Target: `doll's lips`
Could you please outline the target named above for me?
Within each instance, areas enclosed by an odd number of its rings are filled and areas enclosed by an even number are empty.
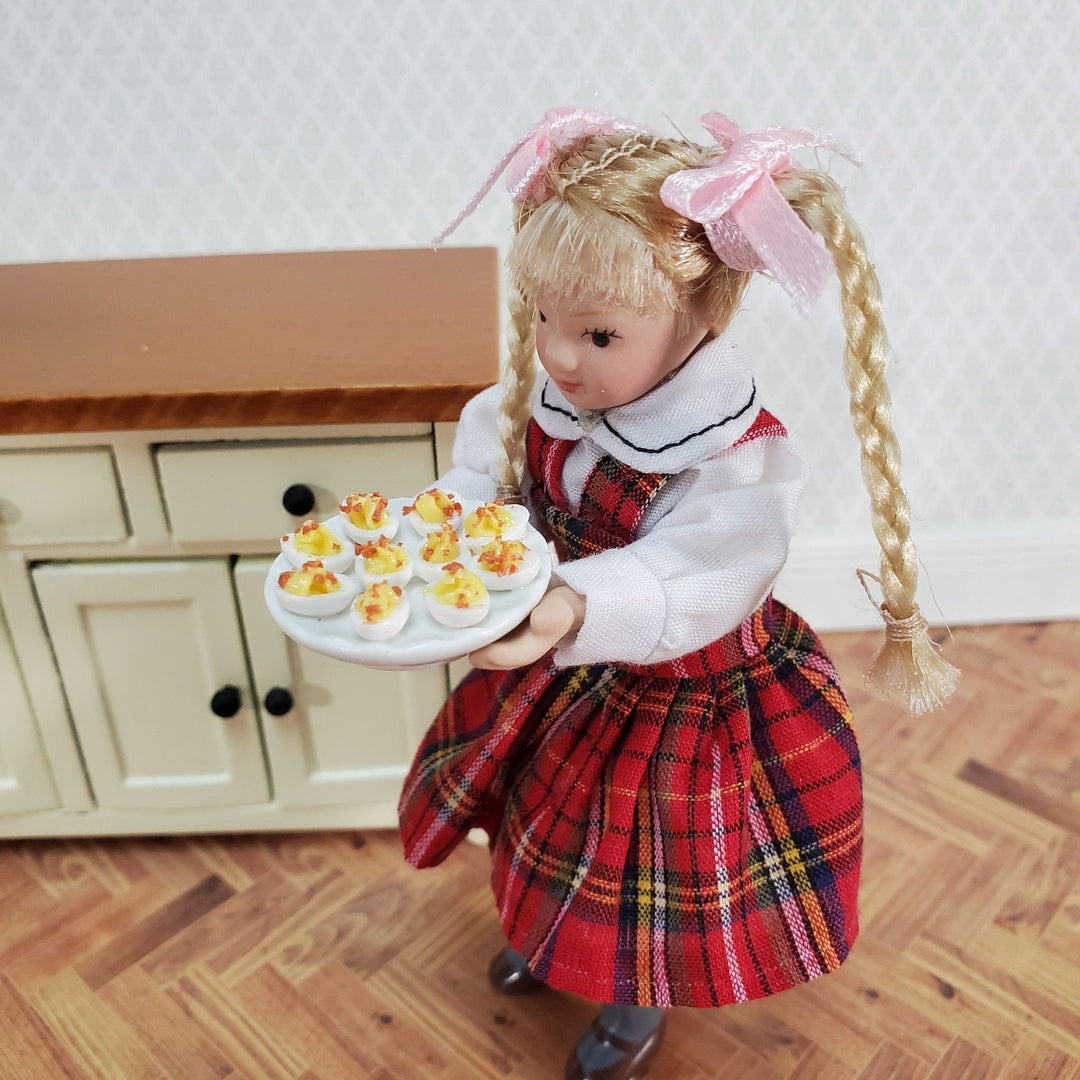
[[[554,380],[560,391],[565,394],[576,391],[580,385],[579,383],[571,383],[561,382],[557,380]]]

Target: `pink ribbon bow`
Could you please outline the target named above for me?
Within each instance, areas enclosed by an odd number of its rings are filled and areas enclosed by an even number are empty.
[[[548,110],[541,121],[535,124],[515,143],[489,175],[477,193],[448,226],[434,238],[433,245],[438,246],[473,212],[503,172],[507,172],[507,187],[514,201],[519,203],[531,195],[539,195],[546,168],[556,150],[563,148],[582,136],[598,134],[603,135],[625,132],[656,133],[647,128],[595,111],[566,106]]]
[[[704,224],[713,250],[730,267],[737,270],[766,270],[789,294],[804,314],[808,312],[832,270],[832,263],[819,238],[803,222],[780,193],[772,178],[792,168],[791,150],[801,146],[834,150],[858,165],[857,157],[829,138],[799,129],[773,128],[746,134],[720,112],[703,115],[702,123],[726,152],[715,164],[670,174],[660,188],[663,203],[687,218]]]

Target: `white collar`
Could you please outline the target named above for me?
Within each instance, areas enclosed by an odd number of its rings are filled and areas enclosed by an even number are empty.
[[[749,429],[759,411],[758,397],[747,358],[729,338],[723,336],[706,344],[670,377],[637,400],[599,413],[575,410],[551,380],[541,372],[531,398],[532,415],[549,436],[568,440],[591,439],[600,449],[640,472],[677,473],[731,446]]]

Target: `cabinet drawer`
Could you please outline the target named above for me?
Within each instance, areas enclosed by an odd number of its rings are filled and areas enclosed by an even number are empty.
[[[390,497],[413,495],[434,481],[433,445],[430,436],[407,438],[242,444],[166,444],[157,449],[159,474],[174,537],[180,541],[262,541],[272,548],[280,535],[295,528],[303,516],[324,519],[333,515],[341,498],[352,492],[378,490]],[[314,508],[299,517],[289,514],[282,504],[283,493],[295,484],[309,487],[315,499]]]
[[[105,446],[66,449],[0,452],[0,546],[26,546],[35,544],[118,541],[127,537],[128,531],[111,451]]]

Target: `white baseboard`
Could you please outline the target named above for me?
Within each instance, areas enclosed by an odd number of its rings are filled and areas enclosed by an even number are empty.
[[[919,601],[922,612],[933,626],[1026,621],[1042,621],[1080,618],[1080,525],[1069,523],[1060,527],[986,535],[915,536],[921,563]],[[878,553],[871,534],[868,542],[855,544],[838,540],[796,541],[775,589],[776,597],[796,610],[819,631],[878,628],[880,617],[854,574],[857,566],[878,573]]]

